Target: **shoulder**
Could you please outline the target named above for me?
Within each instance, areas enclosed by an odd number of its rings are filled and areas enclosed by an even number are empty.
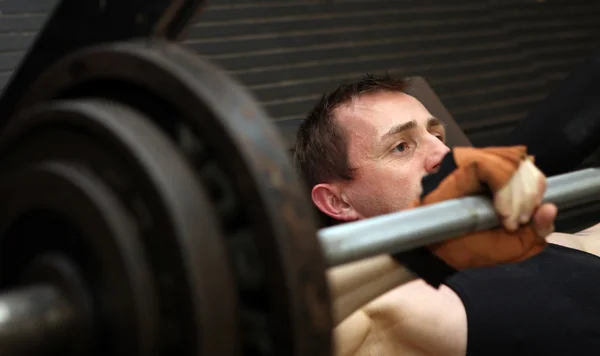
[[[375,300],[364,308],[365,313],[372,321],[373,329],[383,334],[385,344],[399,348],[409,348],[416,354],[427,354],[463,355],[466,349],[467,329],[467,323],[466,312],[461,300],[451,289],[444,285],[437,289],[433,288],[420,279],[405,284],[389,292]]]
[[[428,355],[434,354],[455,355],[463,355],[466,351],[467,326],[466,313],[459,297],[447,287],[443,286],[437,290],[431,287],[421,280],[417,280],[405,284],[376,299],[338,325],[334,330],[335,356],[352,356],[397,354]]]

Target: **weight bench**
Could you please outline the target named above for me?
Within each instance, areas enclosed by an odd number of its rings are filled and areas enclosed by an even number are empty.
[[[425,79],[419,76],[407,78],[408,85],[406,91],[406,93],[418,99],[428,110],[433,116],[442,120],[446,124],[447,140],[448,147],[461,146],[472,146],[471,142],[465,134],[430,86]],[[304,119],[291,119],[293,120],[276,121],[276,125],[286,142],[286,146],[290,152],[293,148],[297,131]]]

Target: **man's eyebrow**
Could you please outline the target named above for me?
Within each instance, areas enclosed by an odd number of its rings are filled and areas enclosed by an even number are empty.
[[[416,128],[418,123],[414,120],[400,124],[396,125],[390,128],[388,132],[381,136],[381,140],[384,141],[399,134],[400,133]],[[434,117],[430,117],[427,122],[427,129],[437,126],[441,126],[445,128],[445,125],[442,120]]]
[[[442,120],[439,119],[434,117],[431,117],[428,119],[427,126],[429,128],[436,126],[441,126],[445,128],[446,125],[445,124]]]
[[[390,128],[390,130],[386,133],[381,136],[381,140],[384,141],[405,131],[413,129],[417,127],[417,125],[416,121],[412,120],[401,124],[396,125]]]

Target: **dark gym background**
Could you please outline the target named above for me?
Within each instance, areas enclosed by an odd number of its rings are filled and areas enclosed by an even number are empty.
[[[367,72],[380,73],[384,71],[403,76],[420,75],[425,77],[475,145],[485,145],[487,141],[506,133],[580,61],[600,44],[600,1],[584,0],[534,1],[530,0],[316,0],[212,0],[185,43],[225,68],[249,88],[275,120],[301,118],[310,108],[322,91],[330,89],[342,81],[355,78]],[[52,0],[0,0],[0,88],[4,84],[56,1]],[[569,230],[576,225],[585,225],[600,219],[596,206],[576,210],[577,222],[569,222]]]

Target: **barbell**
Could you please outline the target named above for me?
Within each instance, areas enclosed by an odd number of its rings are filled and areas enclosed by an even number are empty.
[[[404,251],[476,231],[500,226],[492,205],[485,197],[469,197],[319,230],[304,187],[271,121],[247,91],[219,68],[177,44],[155,39],[94,45],[65,56],[38,77],[17,103],[0,142],[0,355],[46,354],[129,355],[330,355],[331,349],[332,312],[326,275],[327,268],[377,255]],[[564,208],[600,199],[600,169],[588,169],[549,178],[545,200]]]

